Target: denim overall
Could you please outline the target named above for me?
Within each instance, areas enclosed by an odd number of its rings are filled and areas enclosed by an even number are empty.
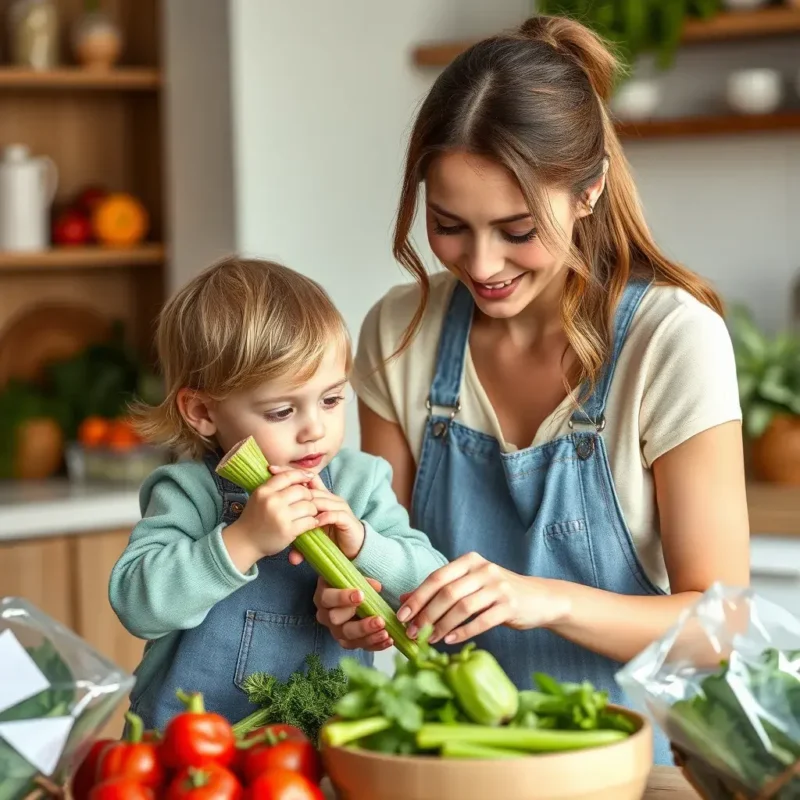
[[[362,651],[344,651],[325,628],[317,622],[313,597],[318,576],[306,562],[296,567],[289,563],[287,550],[259,560],[259,577],[235,591],[213,607],[199,626],[180,632],[169,669],[162,680],[155,679],[138,698],[134,690],[131,708],[142,717],[146,726],[162,729],[166,722],[184,708],[176,696],[176,690],[203,692],[207,710],[216,711],[235,723],[255,710],[240,687],[250,673],[264,671],[284,681],[295,671],[305,671],[305,655],[317,652],[326,668],[334,667],[345,654],[371,666],[373,655]],[[242,513],[248,495],[238,486],[215,473],[219,455],[210,454],[205,460],[223,500],[220,521],[230,525]],[[325,486],[331,488],[327,467],[320,476]]]
[[[436,367],[428,402],[429,414],[412,499],[413,525],[426,532],[434,545],[451,560],[473,550],[487,559],[519,574],[570,581],[626,595],[655,595],[664,593],[648,579],[639,561],[618,502],[603,439],[604,411],[617,360],[636,309],[650,284],[632,281],[626,288],[615,316],[613,348],[609,365],[599,379],[594,392],[570,421],[571,433],[548,443],[505,454],[495,438],[467,427],[458,421],[459,399],[474,307],[470,293],[459,281],[454,290],[440,336]],[[533,671],[549,673],[561,681],[579,682],[586,679],[608,692],[611,702],[631,706],[614,677],[621,664],[585,649],[545,629],[518,631],[498,626],[476,638],[477,646],[492,652],[519,687],[531,688]],[[655,742],[655,763],[672,763],[666,739],[661,735]]]

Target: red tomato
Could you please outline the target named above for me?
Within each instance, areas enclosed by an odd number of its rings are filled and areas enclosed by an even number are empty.
[[[271,734],[275,741],[282,739],[304,742],[309,741],[303,731],[292,725],[281,723],[276,723],[257,728],[243,735],[237,745],[237,751],[234,766],[236,773],[243,777],[246,757],[250,749],[247,745],[255,740],[268,741]]]
[[[258,777],[250,786],[246,793],[246,800],[326,800],[320,788],[299,773],[286,770],[274,770]]]
[[[265,772],[276,769],[297,772],[301,774],[313,783],[319,783],[322,776],[321,760],[317,751],[310,742],[285,738],[276,742],[262,741],[243,751],[242,756],[241,769],[246,783],[250,783]]]
[[[165,779],[165,774],[159,759],[159,744],[143,741],[144,730],[141,717],[128,711],[126,718],[130,726],[130,731],[127,739],[108,746],[99,757],[97,769],[97,779],[100,781],[115,777],[128,777],[145,786],[156,788],[162,785]]]
[[[211,763],[202,768],[189,767],[179,773],[170,784],[166,793],[166,800],[238,800],[242,794],[242,787],[234,774],[225,768],[217,764]]]
[[[96,782],[97,766],[100,756],[107,746],[114,744],[118,740],[112,739],[99,739],[93,743],[81,762],[71,781],[71,792],[74,800],[88,800],[89,793]]]
[[[188,767],[203,767],[210,764],[219,764],[226,767],[234,760],[236,740],[231,726],[225,718],[218,714],[205,711],[202,696],[197,693],[189,695],[179,691],[180,697],[187,707],[186,711],[179,714],[172,719],[165,728],[160,750],[162,763],[168,768],[181,769]]]
[[[78,211],[68,210],[59,215],[56,219],[53,228],[53,240],[56,245],[65,246],[77,246],[89,242],[92,237],[92,227],[89,218]]]
[[[151,789],[144,787],[136,781],[128,778],[113,778],[96,785],[89,794],[89,800],[155,800],[155,794]]]

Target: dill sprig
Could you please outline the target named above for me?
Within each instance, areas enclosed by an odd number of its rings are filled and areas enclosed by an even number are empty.
[[[306,672],[295,671],[286,682],[280,681],[274,676],[263,672],[253,673],[246,678],[242,687],[251,702],[261,707],[233,727],[237,736],[242,736],[254,729],[268,724],[279,723],[294,725],[305,733],[313,743],[317,743],[320,727],[333,715],[336,702],[347,692],[348,678],[339,666],[328,670],[323,665],[318,654],[310,654],[305,657]]]

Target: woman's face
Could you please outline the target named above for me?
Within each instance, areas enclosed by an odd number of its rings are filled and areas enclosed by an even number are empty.
[[[427,228],[429,241],[436,257],[469,288],[479,309],[490,318],[507,319],[519,314],[538,298],[557,303],[566,277],[565,252],[550,252],[538,237],[536,222],[531,217],[517,182],[503,167],[484,157],[457,151],[438,156],[431,164],[426,177]],[[566,191],[549,190],[547,194],[552,211],[552,217],[567,243],[571,241],[575,220],[587,212],[576,209],[572,194]]]

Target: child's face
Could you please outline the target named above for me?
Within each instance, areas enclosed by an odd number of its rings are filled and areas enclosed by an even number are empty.
[[[252,435],[270,464],[296,467],[319,473],[332,459],[342,446],[345,423],[344,393],[346,388],[345,355],[340,347],[332,345],[328,350],[315,375],[305,383],[297,386],[287,379],[268,382],[253,389],[232,394],[223,400],[209,403],[207,416],[215,429],[213,434],[224,452],[248,436]]]

